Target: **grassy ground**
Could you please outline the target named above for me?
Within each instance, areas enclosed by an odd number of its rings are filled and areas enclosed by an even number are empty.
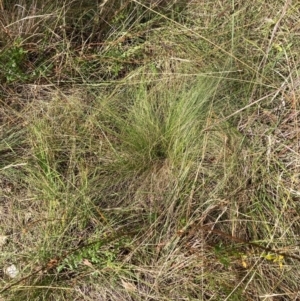
[[[300,258],[299,244],[300,220],[299,98],[300,94],[299,60],[299,3],[290,1],[268,1],[255,0],[250,3],[233,1],[145,1],[113,0],[97,5],[92,1],[21,1],[13,7],[8,0],[0,2],[0,156],[0,284],[0,300],[292,300],[299,300]],[[15,267],[16,275],[10,273]]]

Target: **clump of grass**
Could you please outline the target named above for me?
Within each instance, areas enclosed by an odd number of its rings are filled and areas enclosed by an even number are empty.
[[[171,86],[168,91],[163,91],[163,86],[159,85],[148,92],[144,83],[132,97],[133,104],[127,106],[127,113],[124,114],[124,119],[120,125],[120,135],[122,138],[122,149],[131,164],[138,166],[140,164],[143,170],[149,163],[150,167],[156,161],[161,161],[168,160],[171,165],[176,166],[185,157],[194,160],[199,155],[200,151],[197,147],[201,142],[207,117],[211,114],[212,107],[215,107],[213,97],[215,87],[207,81],[198,80],[194,82],[194,87],[189,88],[184,85],[179,83],[181,91],[177,95]]]

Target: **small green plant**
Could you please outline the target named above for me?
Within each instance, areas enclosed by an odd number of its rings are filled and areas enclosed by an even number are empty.
[[[83,264],[86,260],[92,264],[98,264],[102,262],[106,258],[100,258],[102,257],[99,251],[99,246],[98,244],[96,245],[92,245],[66,257],[57,268],[57,271],[60,272],[65,269],[72,271],[73,271],[77,270],[79,266]]]
[[[118,255],[122,251],[124,244],[129,240],[123,238],[113,243],[111,247],[104,246],[105,242],[101,241],[94,243],[89,244],[79,249],[75,252],[70,254],[64,258],[60,264],[57,268],[57,271],[60,272],[66,269],[70,271],[76,271],[80,266],[84,265],[88,266],[92,266],[99,268],[109,267],[111,268],[115,266]]]
[[[6,82],[11,83],[17,81],[25,82],[28,78],[28,76],[26,73],[24,69],[24,62],[26,57],[27,51],[22,47],[21,43],[18,39],[11,47],[6,50],[1,54],[0,55],[0,63],[2,67],[1,69],[2,75],[5,78]]]

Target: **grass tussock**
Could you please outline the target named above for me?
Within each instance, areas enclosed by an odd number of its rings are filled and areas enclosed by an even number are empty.
[[[99,5],[89,1],[42,2],[22,1],[12,7],[7,0],[0,3],[0,66],[1,91],[0,96],[0,284],[0,300],[34,300],[299,300],[299,198],[299,53],[297,37],[298,4],[278,1],[266,3],[256,0],[252,4],[208,1],[175,1],[104,1]]]

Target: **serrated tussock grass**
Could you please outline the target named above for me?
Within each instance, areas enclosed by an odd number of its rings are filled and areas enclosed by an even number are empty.
[[[299,296],[299,155],[299,84],[297,28],[298,4],[287,2],[230,3],[198,0],[194,1],[104,1],[102,6],[92,2],[72,1],[45,3],[23,1],[13,7],[6,1],[0,3],[1,38],[0,49],[1,78],[0,127],[0,232],[0,293],[8,300],[296,300]],[[10,278],[7,272],[13,263],[19,272],[17,278]]]

